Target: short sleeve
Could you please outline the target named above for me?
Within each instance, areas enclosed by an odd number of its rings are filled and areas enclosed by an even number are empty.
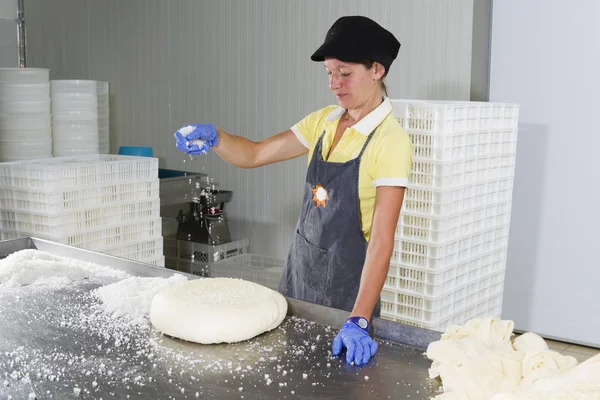
[[[397,133],[385,136],[380,144],[375,165],[373,172],[373,186],[396,186],[407,187],[412,166],[413,154],[413,146],[409,136],[404,130]]]
[[[331,111],[331,110],[337,108],[329,106],[310,114],[294,125],[291,129],[298,139],[305,147],[310,149],[313,144],[314,146],[319,128],[323,121]]]

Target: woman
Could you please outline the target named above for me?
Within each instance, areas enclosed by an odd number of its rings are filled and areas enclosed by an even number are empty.
[[[329,86],[337,98],[338,106],[329,106],[310,114],[290,129],[259,142],[232,135],[212,125],[189,125],[175,133],[178,148],[189,154],[204,154],[210,146],[227,162],[237,167],[252,168],[295,158],[308,153],[309,162],[301,213],[278,291],[287,296],[352,312],[332,343],[332,353],[338,356],[346,346],[346,361],[358,365],[367,363],[377,350],[377,343],[370,338],[368,331],[371,316],[379,316],[379,296],[385,281],[394,244],[394,235],[412,162],[412,145],[408,136],[391,114],[391,107],[383,81],[401,46],[391,33],[366,17],[352,16],[339,18],[330,29],[323,44],[310,58],[314,61],[322,61],[329,76]]]

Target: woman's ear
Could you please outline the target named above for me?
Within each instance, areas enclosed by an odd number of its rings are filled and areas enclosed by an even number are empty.
[[[374,62],[373,65],[373,77],[375,80],[379,80],[383,78],[385,74],[385,67],[381,64],[377,62]]]

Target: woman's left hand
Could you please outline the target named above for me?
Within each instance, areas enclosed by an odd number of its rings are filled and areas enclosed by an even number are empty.
[[[368,363],[370,358],[374,356],[378,348],[378,344],[370,337],[367,331],[353,322],[348,321],[343,324],[341,329],[334,339],[332,345],[332,354],[335,356],[341,354],[343,348],[346,347],[346,360],[348,364],[354,362],[355,365],[359,365]]]

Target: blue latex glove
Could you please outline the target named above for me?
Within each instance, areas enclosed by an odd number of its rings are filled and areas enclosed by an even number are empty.
[[[370,337],[367,330],[362,328],[353,322],[348,321],[343,324],[341,329],[334,339],[332,345],[332,354],[335,356],[340,355],[344,346],[346,349],[346,360],[348,364],[354,362],[355,365],[359,365],[368,363],[370,358],[374,356],[378,348],[378,344]]]
[[[181,128],[175,132],[176,144],[177,149],[192,155],[205,154],[210,147],[214,147],[218,141],[218,135],[216,127],[211,124],[193,124]]]

